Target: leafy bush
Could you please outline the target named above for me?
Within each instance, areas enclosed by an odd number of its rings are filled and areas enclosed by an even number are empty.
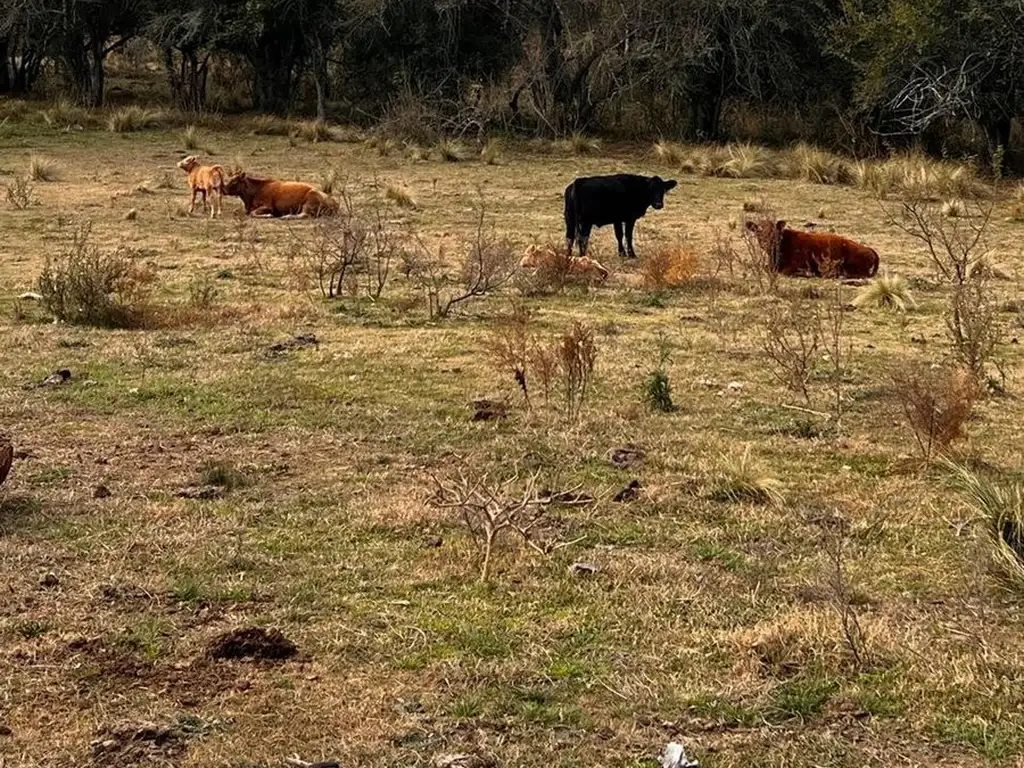
[[[37,284],[45,306],[58,319],[65,322],[114,328],[135,328],[144,326],[152,320],[152,307],[148,302],[156,277],[152,271],[139,266],[132,251],[122,246],[110,253],[104,252],[90,242],[91,225],[85,224],[73,233],[70,242],[55,256],[47,258]]]
[[[659,340],[659,359],[658,366],[650,373],[645,382],[644,387],[645,399],[649,406],[656,410],[668,413],[676,410],[676,406],[672,401],[670,380],[667,368],[670,358],[670,349],[666,340],[663,335]]]

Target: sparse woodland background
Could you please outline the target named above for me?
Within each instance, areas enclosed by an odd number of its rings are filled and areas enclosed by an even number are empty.
[[[446,136],[474,138],[493,133],[554,137],[580,132],[632,139],[747,140],[772,144],[804,139],[862,157],[915,146],[937,156],[977,158],[982,168],[1019,174],[1024,168],[1024,140],[1017,117],[1024,101],[1024,3],[1018,0],[605,0],[6,0],[0,9],[0,94],[72,99],[88,107],[131,102],[226,113],[253,110],[376,126],[398,138],[427,142]]]

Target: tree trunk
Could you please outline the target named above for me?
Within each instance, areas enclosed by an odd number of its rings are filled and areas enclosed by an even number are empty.
[[[313,76],[316,95],[316,120],[324,122],[327,118],[327,100],[329,96],[329,80],[327,62],[326,47],[322,39],[318,36],[314,44],[313,53]]]
[[[89,107],[98,108],[103,107],[104,95],[104,81],[105,77],[104,62],[105,55],[104,48],[105,41],[99,40],[92,43],[91,48],[89,86]]]
[[[999,147],[1002,147],[1003,151],[1009,151],[1012,126],[1012,118],[1003,116],[987,118],[983,123],[988,141],[989,156],[991,158]]]
[[[0,42],[0,93],[6,94],[11,92],[12,78],[8,66],[8,43],[6,39]]]

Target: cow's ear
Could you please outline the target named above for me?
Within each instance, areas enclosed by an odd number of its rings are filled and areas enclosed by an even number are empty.
[[[758,227],[755,221],[751,220],[746,220],[745,225],[746,229],[750,231],[757,231]]]
[[[781,232],[786,226],[786,222],[787,221],[781,220],[776,223],[776,229]]]
[[[671,179],[664,182],[664,189],[666,192],[676,187],[677,185],[677,181]]]

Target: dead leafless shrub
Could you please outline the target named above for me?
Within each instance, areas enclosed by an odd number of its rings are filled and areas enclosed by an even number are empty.
[[[545,404],[549,403],[550,399],[558,374],[558,359],[552,346],[536,343],[528,349],[528,366],[532,380],[538,383],[544,395]]]
[[[984,380],[989,363],[993,362],[995,353],[1004,331],[998,313],[998,302],[993,299],[988,289],[989,281],[983,273],[979,273],[955,285],[945,316],[946,332],[951,344],[953,359],[968,368],[978,380]]]
[[[426,294],[430,319],[447,318],[453,309],[463,302],[489,294],[508,282],[517,272],[518,260],[511,242],[506,238],[498,236],[494,228],[488,226],[485,206],[480,204],[474,239],[466,247],[456,274],[452,274],[445,245],[441,243],[433,250],[418,239],[418,252],[407,255],[406,266],[408,274]]]
[[[916,367],[892,373],[893,394],[900,407],[923,459],[927,462],[937,455],[947,454],[953,442],[964,437],[964,428],[980,392],[978,381],[968,369]]]
[[[555,338],[544,338],[533,330],[529,311],[517,304],[511,313],[497,319],[486,344],[486,350],[492,363],[498,371],[511,373],[524,398],[527,408],[531,407],[530,393],[537,388],[543,393],[545,404],[549,403],[552,392],[558,387],[562,391],[565,414],[569,419],[578,417],[591,386],[598,352],[593,329],[576,321],[566,331]]]
[[[521,485],[518,473],[503,481],[492,481],[485,473],[470,479],[463,470],[453,481],[434,478],[436,490],[429,502],[436,508],[454,510],[459,514],[481,552],[480,581],[489,582],[497,544],[506,534],[517,533],[529,544],[530,532],[541,519],[550,500],[540,497],[537,488],[537,475],[531,475]]]
[[[717,277],[726,273],[730,277],[735,277],[737,269],[741,268],[742,262],[742,257],[733,244],[730,237],[719,229],[715,234],[715,242],[710,253],[714,261],[714,267],[712,271],[712,276]]]
[[[925,246],[938,277],[953,284],[945,316],[945,324],[954,360],[964,365],[980,380],[984,380],[986,367],[991,363],[1002,334],[997,305],[989,295],[990,280],[995,274],[990,265],[990,251],[986,238],[994,207],[983,202],[964,203],[963,215],[953,218],[944,215],[940,207],[918,197],[902,202],[898,211],[886,210],[888,222],[922,242]]]
[[[950,217],[944,214],[940,206],[921,198],[911,198],[900,203],[898,209],[883,206],[887,222],[924,244],[937,276],[954,284],[961,284],[969,277],[974,262],[985,257],[989,250],[986,240],[986,233],[992,218],[993,206],[982,202],[963,203],[963,208],[957,217]]]
[[[342,204],[338,216],[317,219],[308,234],[303,230],[292,230],[293,243],[292,254],[301,261],[325,297],[334,298],[341,296],[344,287],[348,284],[350,293],[359,296],[361,285],[367,297],[374,301],[380,298],[388,283],[394,265],[404,251],[405,236],[392,226],[382,206],[370,203],[366,210],[357,210],[353,200],[343,188],[340,194]]]
[[[588,393],[593,376],[597,353],[597,349],[592,328],[577,321],[559,339],[557,347],[557,356],[561,381],[564,392],[566,413],[570,419],[578,416]]]
[[[138,264],[136,252],[122,246],[111,252],[104,251],[90,242],[91,224],[87,223],[75,230],[54,256],[48,256],[37,284],[45,306],[59,321],[112,328],[140,328],[152,322],[154,309],[149,299],[156,279],[154,271]]]
[[[537,343],[536,337],[531,333],[529,312],[524,306],[517,304],[509,315],[498,318],[490,334],[488,350],[492,364],[501,372],[507,371],[511,373],[523,395],[526,405],[530,408],[530,394],[527,376],[527,369],[530,362],[530,352]]]
[[[776,293],[778,283],[778,273],[773,262],[773,255],[776,245],[774,241],[764,241],[761,232],[775,233],[775,216],[769,209],[763,209],[761,215],[754,221],[757,225],[755,232],[744,224],[741,229],[743,248],[738,253],[737,261],[742,271],[742,276],[749,282],[751,280],[759,293]]]
[[[640,269],[645,289],[649,291],[660,291],[681,287],[690,281],[697,272],[699,265],[699,260],[693,250],[683,245],[677,245],[672,247],[663,247],[650,250],[641,261]]]
[[[845,564],[845,553],[849,532],[849,522],[838,514],[834,516],[827,516],[815,520],[822,534],[821,538],[822,548],[826,558],[826,564],[821,579],[823,588],[838,616],[843,639],[856,667],[861,667],[866,659],[867,636],[860,623],[857,607],[859,601],[856,591],[851,584]]]
[[[345,225],[344,216],[317,219],[308,235],[300,236],[293,232],[291,236],[302,239],[293,252],[302,260],[323,295],[328,298],[340,297],[345,278],[365,256],[366,236],[361,227],[356,232]]]
[[[831,406],[837,432],[841,425],[844,408],[844,393],[845,379],[853,348],[845,336],[845,322],[847,307],[842,284],[836,280],[830,290],[824,313],[821,317],[822,329],[819,333],[826,355],[826,360],[828,368],[827,385],[831,395]]]
[[[6,200],[11,207],[16,210],[24,210],[37,202],[34,193],[34,186],[29,177],[20,175],[15,177],[6,185]]]
[[[808,405],[811,399],[808,387],[822,340],[820,319],[816,308],[797,301],[791,301],[786,304],[773,306],[766,314],[762,322],[761,346],[767,360],[770,372],[781,383],[792,391],[802,394]]]

